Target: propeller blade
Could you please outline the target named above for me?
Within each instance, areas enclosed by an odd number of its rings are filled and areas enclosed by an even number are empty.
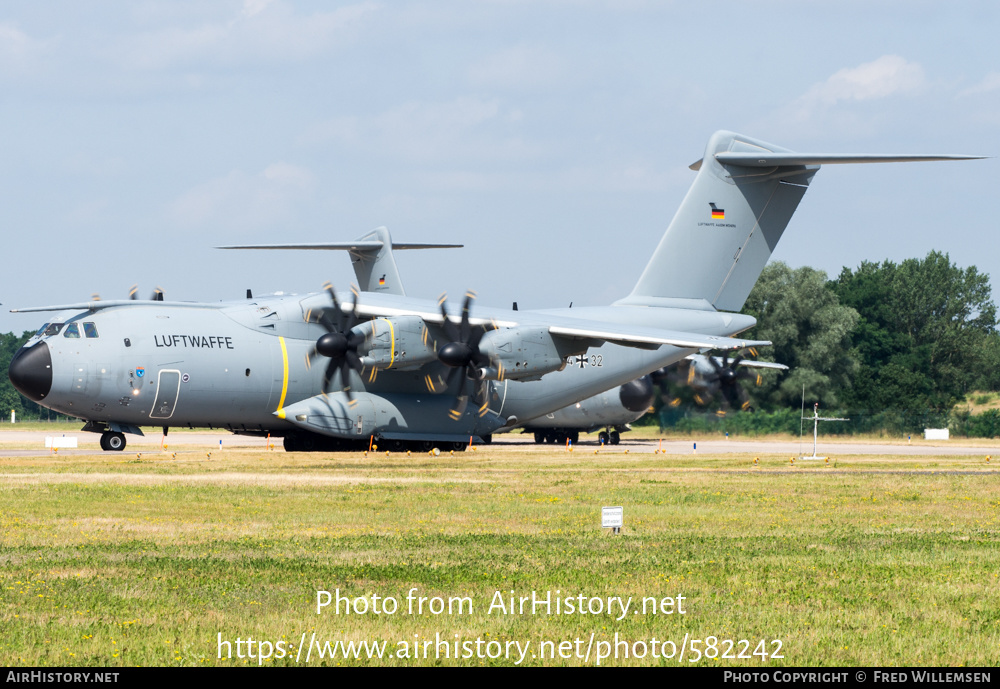
[[[324,372],[321,389],[324,394],[328,394],[330,390],[330,384],[332,381],[333,375],[337,368],[337,364],[336,360],[331,359],[328,364]]]
[[[475,383],[474,392],[474,397],[477,408],[477,415],[481,418],[485,416],[489,410],[488,385],[486,381],[479,381]]]
[[[475,401],[478,416],[483,417],[489,410],[489,380],[477,381],[479,369],[495,366],[501,377],[503,368],[500,362],[493,362],[489,355],[480,350],[480,344],[486,332],[498,327],[494,322],[492,326],[472,326],[471,321],[472,304],[477,295],[473,290],[465,292],[460,318],[457,323],[448,315],[446,294],[440,295],[439,304],[443,320],[442,328],[448,341],[439,347],[434,342],[440,365],[450,367],[445,382],[438,375],[438,381],[447,384],[448,389],[457,389],[456,405],[448,413],[454,421],[461,417],[467,408],[469,395],[468,386],[473,385],[472,395]],[[440,389],[431,374],[427,375],[424,380],[428,390],[433,392]],[[425,343],[429,337],[426,329],[423,336]]]
[[[316,357],[323,356],[329,359],[323,378],[322,387],[323,394],[328,394],[335,373],[339,372],[342,391],[346,393],[350,402],[354,404],[354,397],[349,386],[351,369],[362,374],[364,367],[357,349],[367,340],[367,336],[353,331],[358,322],[358,291],[352,287],[355,298],[350,311],[347,311],[338,299],[331,282],[326,282],[323,287],[330,299],[332,306],[321,309],[309,309],[305,315],[305,322],[320,324],[326,332],[319,338],[306,356],[306,365],[308,369]],[[369,377],[369,382],[373,382],[378,368],[373,368]]]

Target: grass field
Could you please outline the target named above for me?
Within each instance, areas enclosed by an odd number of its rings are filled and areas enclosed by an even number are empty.
[[[5,665],[257,665],[261,660],[235,657],[249,638],[272,645],[268,665],[293,665],[305,639],[314,665],[514,664],[539,665],[595,665],[597,651],[627,641],[630,655],[601,659],[603,665],[687,665],[701,652],[696,664],[769,665],[996,665],[1000,660],[1000,474],[983,457],[838,456],[836,462],[789,465],[788,457],[727,455],[723,457],[550,450],[496,445],[452,456],[259,452],[185,452],[57,457],[0,458],[0,660]],[[633,598],[628,614],[505,614],[489,607],[495,596],[531,595],[532,590],[555,597]],[[351,596],[390,598],[400,605],[395,614],[315,612],[318,589]],[[386,642],[391,653],[407,645],[409,658],[318,658],[315,642]],[[472,611],[407,614],[410,589],[416,597],[469,598]],[[453,644],[480,641],[478,656],[513,647],[511,657],[436,658],[436,635]],[[618,537],[599,527],[603,505],[623,505],[626,528]],[[673,615],[638,608],[643,598],[673,598]],[[410,644],[430,640],[430,657],[413,658]]]

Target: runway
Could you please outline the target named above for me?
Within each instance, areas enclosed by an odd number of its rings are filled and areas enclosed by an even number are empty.
[[[663,440],[631,437],[623,434],[621,444],[604,448],[607,452],[653,453],[659,450],[668,455],[704,455],[753,454],[791,456],[812,455],[811,437],[807,442],[740,439],[678,439]],[[1000,456],[1000,444],[978,443],[955,441],[925,441],[921,439],[879,442],[838,439],[834,442],[819,442],[817,455],[831,457],[851,455],[928,456]],[[141,436],[128,435],[126,452],[212,450],[267,450],[268,438],[236,435],[223,431],[177,431],[165,437],[160,433]],[[9,457],[47,456],[54,453],[46,446],[46,437],[76,438],[78,447],[58,449],[58,455],[79,455],[102,454],[98,434],[80,432],[12,431],[0,431],[0,456]],[[532,435],[515,433],[495,436],[493,443],[486,447],[496,451],[545,452],[558,451],[560,446],[534,443]],[[581,449],[596,449],[598,445],[594,434],[582,437],[577,447]],[[282,438],[271,438],[275,451],[282,451]],[[106,452],[111,456],[120,453]]]

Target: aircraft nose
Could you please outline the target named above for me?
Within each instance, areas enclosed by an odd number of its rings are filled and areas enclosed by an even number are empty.
[[[50,350],[45,342],[40,342],[29,348],[22,347],[13,357],[9,366],[8,376],[14,387],[24,395],[35,402],[39,402],[50,393],[52,382],[52,366]]]

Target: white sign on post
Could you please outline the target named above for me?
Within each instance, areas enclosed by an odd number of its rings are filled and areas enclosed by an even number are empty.
[[[609,528],[614,529],[617,533],[623,526],[623,506],[606,506],[602,508],[602,528]]]

